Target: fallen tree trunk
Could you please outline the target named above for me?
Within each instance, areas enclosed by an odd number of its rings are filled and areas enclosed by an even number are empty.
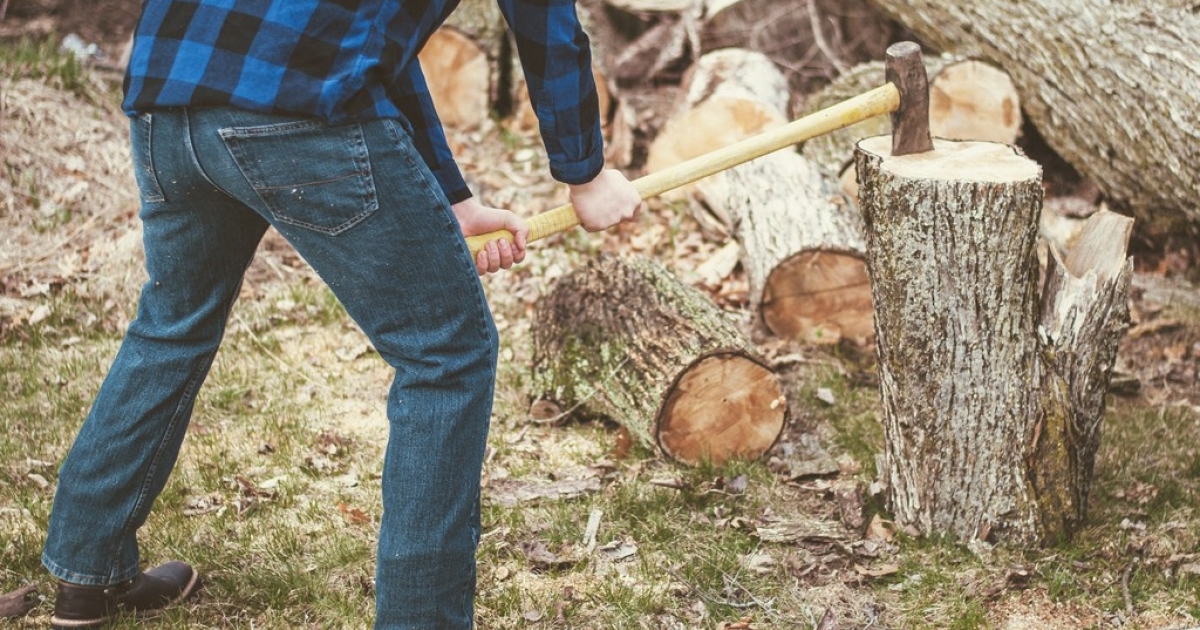
[[[687,465],[759,456],[774,444],[784,425],[787,407],[778,379],[762,361],[752,343],[723,312],[699,291],[680,282],[658,264],[646,258],[602,255],[561,280],[538,303],[535,315],[532,378],[535,396],[569,410],[578,409],[586,415],[603,416],[620,423],[643,444]]]
[[[948,534],[963,540],[1047,543],[1070,537],[1083,521],[1111,367],[1125,323],[1131,266],[1125,255],[1130,225],[1108,213],[1100,213],[1065,263],[1052,268],[1039,304],[1037,293],[1036,229],[1042,199],[1041,168],[1008,146],[991,143],[935,141],[935,151],[900,157],[890,156],[890,136],[860,141],[856,157],[874,297],[886,448],[883,475],[888,484],[888,499],[898,522],[926,534]]]
[[[730,233],[741,245],[741,261],[749,283],[750,299],[765,326],[776,336],[818,343],[835,343],[844,338],[865,341],[874,335],[871,296],[864,254],[865,245],[859,213],[832,189],[831,183],[816,167],[794,152],[777,152],[736,167],[699,183],[698,191],[712,211],[726,222]]]
[[[1022,96],[1025,111],[1050,146],[1080,172],[1095,182],[1110,199],[1129,205],[1138,219],[1152,224],[1182,219],[1200,224],[1200,206],[1194,198],[1195,183],[1200,180],[1200,37],[1200,16],[1193,2],[1182,0],[1154,0],[1138,3],[1115,3],[1104,0],[1003,2],[976,0],[946,3],[935,0],[870,0],[876,6],[913,31],[924,42],[940,50],[983,58],[1008,71]]]

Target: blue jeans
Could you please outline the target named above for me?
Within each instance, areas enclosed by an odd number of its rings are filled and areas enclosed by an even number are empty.
[[[479,528],[479,481],[493,397],[497,334],[470,255],[448,203],[415,150],[402,121],[384,120],[334,126],[295,117],[259,114],[226,108],[160,110],[131,120],[134,167],[139,186],[148,282],[143,287],[137,313],[60,473],[42,562],[55,577],[78,584],[107,585],[133,577],[140,569],[136,535],[176,461],[196,396],[217,350],[244,273],[267,226],[274,226],[321,276],[396,373],[386,402],[390,429],[383,470],[383,514],[377,554],[377,628],[471,628]]]

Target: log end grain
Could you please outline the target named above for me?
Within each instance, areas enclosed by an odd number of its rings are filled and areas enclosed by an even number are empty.
[[[490,69],[487,54],[474,40],[451,28],[446,27],[436,30],[418,56],[426,77],[432,99],[442,122],[447,126],[464,129],[479,128],[490,114],[489,98],[490,80]]]
[[[764,288],[761,310],[764,323],[776,336],[816,343],[836,343],[842,339],[868,339],[874,335],[870,282],[865,260],[858,253],[821,250],[810,250],[797,253],[773,269]]]
[[[719,464],[734,458],[756,458],[766,452],[775,442],[782,431],[787,413],[787,403],[778,379],[767,367],[743,355],[724,352],[702,358],[681,375],[663,405],[657,423],[657,438],[664,453],[675,460],[693,465],[703,462]]]
[[[713,98],[669,120],[662,131],[651,144],[648,150],[646,167],[649,172],[655,172],[726,146],[786,123],[786,118],[774,107],[746,100],[721,98]]]
[[[988,182],[1001,184],[1041,179],[1041,168],[1037,163],[1029,159],[1010,146],[991,142],[934,140],[934,151],[901,156],[891,156],[891,136],[876,136],[859,142],[860,148],[866,152],[883,158],[880,169],[906,179],[940,181]]]
[[[1023,120],[1019,95],[1009,75],[991,64],[976,60],[966,60],[944,67],[930,83],[930,125],[933,136],[949,139],[979,140],[1011,144],[1019,137]]]

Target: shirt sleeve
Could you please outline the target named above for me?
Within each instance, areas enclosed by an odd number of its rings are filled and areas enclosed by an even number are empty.
[[[602,170],[604,163],[598,96],[592,70],[590,43],[576,14],[575,0],[497,0],[513,34],[533,107],[539,122],[539,130],[548,154],[552,176],[559,181],[570,184],[588,183]]]
[[[434,175],[441,189],[451,204],[470,198],[472,194],[465,181],[449,147],[441,122],[434,107],[427,84],[418,60],[414,58],[405,68],[402,74],[392,86],[392,93],[397,106],[409,123],[415,147]]]

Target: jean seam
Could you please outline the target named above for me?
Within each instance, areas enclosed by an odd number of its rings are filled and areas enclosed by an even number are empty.
[[[226,190],[216,184],[201,165],[195,151],[195,144],[192,136],[193,132],[191,117],[191,110],[188,108],[184,108],[182,117],[185,128],[184,139],[186,146],[186,152],[193,166],[201,177],[216,190],[220,191],[226,195],[232,197]]]
[[[159,203],[165,201],[165,197],[153,166],[152,140],[153,136],[153,114],[148,112],[141,115],[136,124],[144,125],[142,153],[139,166],[146,184],[147,190],[141,191],[145,201],[151,203]]]

